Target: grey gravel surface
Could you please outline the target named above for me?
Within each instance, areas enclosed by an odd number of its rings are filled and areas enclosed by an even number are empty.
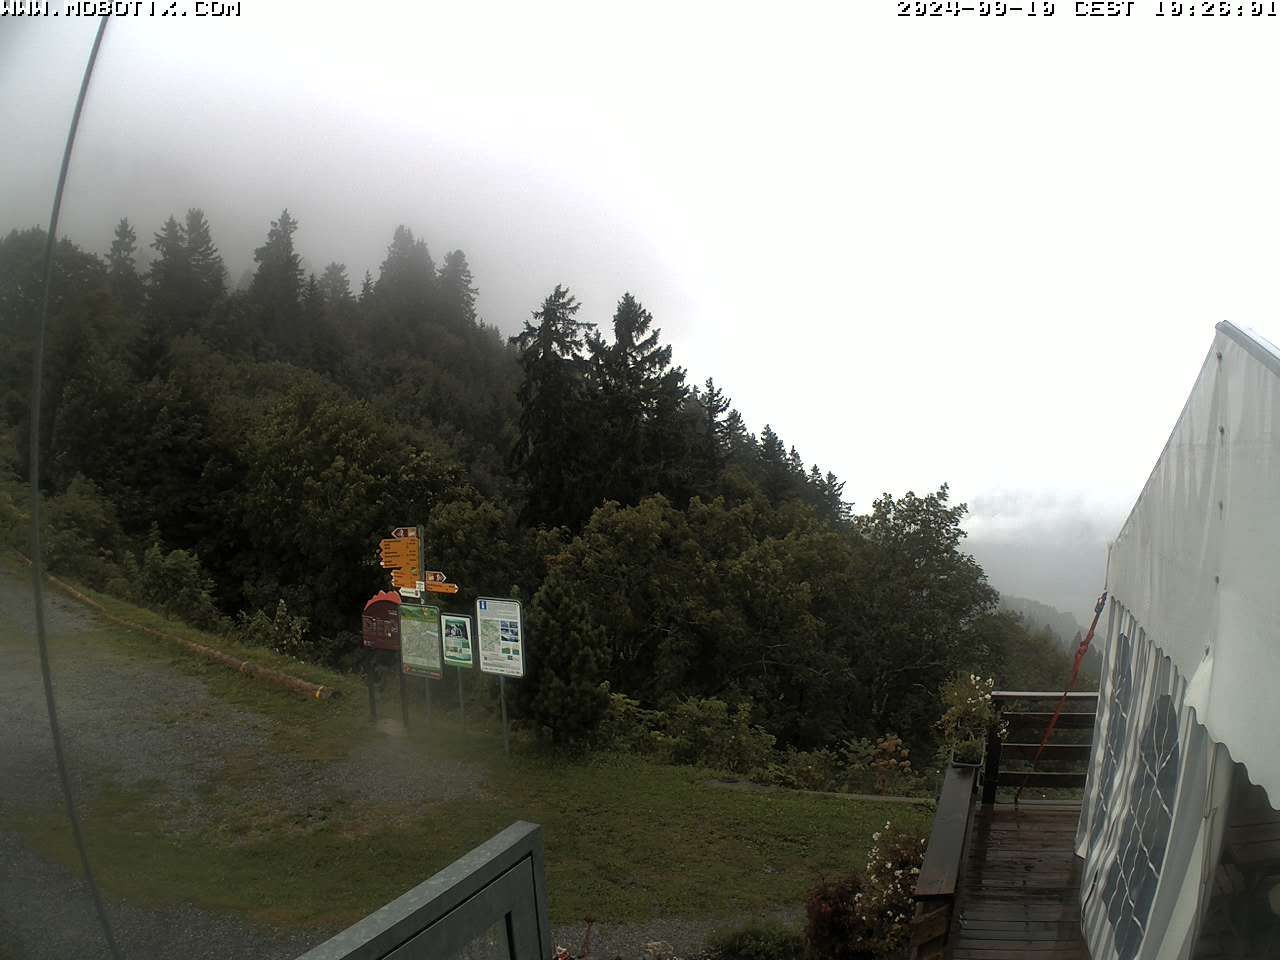
[[[481,794],[483,787],[480,770],[452,760],[424,764],[402,737],[377,738],[354,755],[328,763],[269,755],[265,748],[275,720],[226,703],[209,693],[203,682],[151,657],[137,656],[99,636],[104,627],[84,607],[53,591],[45,596],[56,699],[74,791],[81,804],[105,784],[155,791],[164,797],[156,830],[176,831],[197,821],[216,825],[217,809],[202,800],[202,788],[217,781],[230,757],[238,763],[237,789],[245,802],[265,802],[298,812],[330,806],[336,793],[357,802],[396,802],[412,808],[434,800]],[[0,570],[0,812],[57,808],[61,802],[34,636],[34,611],[29,579]],[[17,834],[0,830],[0,958],[94,958],[107,955],[85,885],[74,873],[31,852]],[[190,906],[154,911],[112,900],[109,908],[127,957],[205,957],[270,958],[295,956],[335,931],[283,932],[231,915],[219,915]]]
[[[28,851],[17,836],[0,832],[0,956],[13,958],[97,960],[110,957],[85,883],[64,868],[40,859]],[[323,934],[279,930],[233,916],[216,914],[188,906],[162,910],[143,909],[109,898],[108,909],[117,943],[128,960],[147,958],[182,958],[186,960],[213,960],[217,958],[257,958],[261,960],[283,960],[297,956],[325,938]]]
[[[671,945],[675,956],[684,960],[704,956],[707,937],[750,923],[775,923],[799,929],[804,921],[803,910],[777,911],[736,921],[712,920],[664,919],[633,923],[593,923],[589,943],[585,942],[586,924],[553,926],[553,944],[562,946],[575,956],[581,956],[584,943],[589,947],[589,957],[593,960],[611,960],[620,956],[624,960],[641,960],[646,943],[662,941]]]
[[[335,796],[412,812],[434,801],[485,797],[482,768],[439,757],[428,764],[401,732],[398,718],[382,717],[382,736],[370,738],[348,757],[322,761],[280,756],[269,749],[274,719],[232,705],[210,694],[202,680],[99,636],[105,628],[87,609],[55,591],[48,593],[46,614],[56,694],[75,794],[83,802],[107,784],[152,790],[158,795],[156,829],[175,836],[196,821],[216,827],[219,808],[203,799],[231,761],[236,763],[236,797],[252,804],[266,803],[299,816],[331,807]],[[41,685],[29,579],[0,568],[0,824],[6,811],[58,808],[61,803]],[[108,957],[85,884],[72,870],[38,856],[17,834],[0,828],[0,960],[93,959]],[[294,957],[337,931],[280,930],[233,914],[220,914],[188,904],[155,910],[109,898],[108,909],[126,958],[272,958]],[[731,921],[662,919],[641,923],[595,925],[591,958],[638,960],[649,941],[667,941],[681,958],[700,956],[707,934],[734,925]],[[553,930],[554,941],[576,954],[582,946],[584,926],[566,925]]]

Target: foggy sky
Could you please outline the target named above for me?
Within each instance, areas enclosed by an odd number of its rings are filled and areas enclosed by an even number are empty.
[[[480,289],[480,315],[510,334],[558,281],[574,289],[586,319],[606,323],[620,294],[630,289],[650,308],[694,382],[713,374],[757,432],[767,421],[807,459],[841,475],[858,510],[883,491],[930,490],[945,482],[972,508],[970,545],[998,587],[1085,615],[1102,584],[1105,540],[1116,532],[1164,443],[1211,341],[1213,324],[1227,318],[1277,338],[1274,301],[1278,201],[1272,22],[1074,19],[1064,3],[1054,19],[897,18],[895,3],[675,4],[276,5],[247,1],[234,21],[118,19],[109,27],[71,172],[62,227],[77,243],[105,252],[114,222],[128,215],[145,243],[167,214],[204,207],[235,284],[283,206],[301,221],[297,242],[310,270],[345,261],[354,285],[377,266],[398,222],[426,238],[437,260],[455,246],[466,250]],[[6,20],[0,26],[0,230],[46,222],[58,160],[93,23]]]

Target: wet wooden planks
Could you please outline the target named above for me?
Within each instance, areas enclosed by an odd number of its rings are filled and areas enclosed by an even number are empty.
[[[948,953],[951,960],[1089,960],[1079,929],[1079,893],[1080,863],[1073,852],[1079,805],[1023,803],[1018,808],[1010,804],[978,805],[975,810],[962,870]]]

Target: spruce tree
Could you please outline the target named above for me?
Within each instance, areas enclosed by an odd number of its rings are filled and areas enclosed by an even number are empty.
[[[189,271],[187,293],[189,317],[205,318],[213,304],[226,293],[226,273],[221,256],[213,243],[208,222],[201,208],[188,209],[183,232],[186,246],[186,264]]]
[[[264,310],[264,322],[270,339],[280,342],[293,339],[298,335],[300,303],[303,286],[303,273],[300,256],[294,250],[293,236],[299,225],[285,208],[278,220],[272,221],[265,244],[255,249],[254,258],[258,266],[250,287],[250,297]]]
[[[526,490],[525,518],[534,522],[575,526],[581,523],[594,505],[581,480],[587,427],[582,402],[584,396],[582,350],[586,333],[595,325],[576,320],[579,304],[567,288],[557,285],[519,335],[510,339],[518,350],[522,379],[517,393],[521,408],[518,437],[511,454],[512,468]]]
[[[613,499],[630,505],[646,495],[662,492],[683,500],[684,446],[685,427],[680,415],[687,393],[683,369],[671,366],[672,347],[660,344],[660,331],[652,326],[653,317],[633,295],[626,292],[619,302],[613,318],[613,343],[606,343],[598,334],[589,339],[591,380],[597,411],[594,417],[596,454],[591,458],[598,474],[594,501]]]
[[[374,289],[381,305],[393,312],[420,310],[430,303],[435,286],[436,275],[434,263],[424,240],[415,238],[412,230],[400,224],[395,230]]]
[[[122,218],[116,226],[108,257],[108,282],[113,296],[124,312],[132,313],[139,309],[143,300],[144,288],[136,267],[137,244],[136,233],[127,218]]]
[[[345,265],[337,262],[331,262],[325,268],[319,282],[324,301],[327,305],[334,306],[350,303],[352,299],[350,285]]]
[[[149,312],[152,316],[173,322],[184,314],[191,272],[188,257],[185,230],[171,214],[154,237],[151,247],[157,252],[148,269],[147,291]]]
[[[605,678],[610,658],[608,645],[603,631],[591,622],[587,607],[573,595],[571,585],[563,575],[553,571],[533,598],[528,619],[530,652],[527,676],[520,685],[522,712],[559,745],[575,745],[589,737],[608,711],[609,691]]]
[[[447,254],[441,267],[439,277],[440,306],[446,323],[456,326],[473,326],[476,319],[475,304],[477,293],[473,285],[473,277],[464,252],[460,250],[454,250]]]

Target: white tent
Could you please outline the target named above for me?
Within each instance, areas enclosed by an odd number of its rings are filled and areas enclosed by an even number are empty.
[[[1245,765],[1249,779],[1280,803],[1280,351],[1262,339],[1225,322],[1218,325],[1214,341],[1175,428],[1108,556],[1109,611],[1101,698],[1076,849],[1085,860],[1081,894],[1083,927],[1093,960],[1178,960],[1191,956],[1221,848],[1225,805],[1234,761]]]

